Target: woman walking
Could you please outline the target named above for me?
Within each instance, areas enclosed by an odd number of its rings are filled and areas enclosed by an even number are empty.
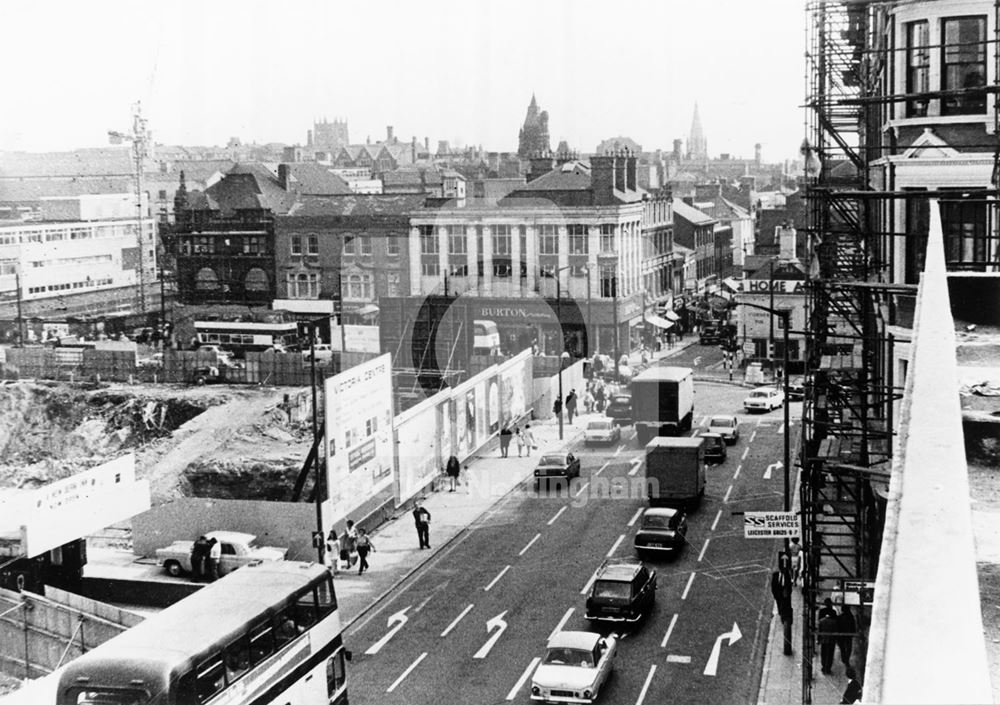
[[[367,557],[370,551],[374,551],[375,547],[368,536],[366,530],[361,527],[358,531],[357,544],[356,546],[359,558],[359,569],[358,574],[360,575],[368,569],[369,565],[367,561]]]
[[[530,457],[532,449],[537,448],[533,434],[531,430],[530,424],[526,424],[524,429],[521,434],[526,451],[526,456]]]
[[[524,448],[524,437],[522,432],[517,425],[513,430],[517,447],[518,457],[522,457],[522,452]]]

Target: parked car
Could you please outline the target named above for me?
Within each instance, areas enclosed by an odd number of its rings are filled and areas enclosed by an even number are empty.
[[[535,483],[537,487],[541,480],[547,480],[557,478],[568,480],[580,476],[580,460],[569,452],[559,452],[557,453],[547,453],[542,456],[534,472]]]
[[[584,431],[584,444],[613,443],[620,441],[621,434],[620,427],[611,419],[604,418],[590,421]]]
[[[599,569],[586,601],[585,619],[596,622],[613,622],[631,624],[637,623],[651,612],[655,601],[656,581],[656,572],[637,559],[607,559]]]
[[[805,394],[805,379],[802,375],[789,378],[788,383],[788,397],[789,401],[803,401]]]
[[[218,574],[223,575],[254,561],[273,561],[284,560],[289,548],[269,547],[259,547],[254,544],[256,536],[247,533],[228,531],[213,531],[204,535],[209,539],[215,538],[221,545],[221,555]],[[162,566],[169,575],[176,576],[191,572],[191,553],[194,541],[176,541],[170,545],[155,551],[157,565]]]
[[[711,324],[702,324],[699,333],[699,343],[703,345],[716,344],[721,343],[719,327]]]
[[[617,644],[615,635],[602,636],[598,633],[578,631],[560,631],[548,640],[546,654],[532,675],[530,691],[530,699],[553,703],[565,702],[574,703],[594,703],[602,687],[611,676]]]
[[[708,432],[719,434],[728,443],[732,444],[736,442],[740,436],[738,419],[732,415],[718,415],[710,418],[708,426]]]
[[[750,395],[744,399],[743,405],[747,412],[758,411],[768,412],[776,408],[781,407],[784,401],[784,396],[781,390],[771,387],[760,387],[751,391]]]
[[[704,440],[704,457],[706,461],[722,463],[726,460],[727,454],[727,445],[723,436],[717,433],[705,432],[698,435]]]
[[[164,356],[162,352],[157,352],[146,358],[141,358],[137,360],[137,367],[142,368],[162,368],[163,364]]]
[[[328,361],[332,359],[333,355],[333,347],[329,344],[314,344],[312,350],[307,346],[302,352],[302,355],[305,360],[311,360],[314,352],[315,359],[318,361]]]
[[[611,418],[616,425],[627,425],[632,423],[632,399],[630,395],[622,394],[614,394],[610,398],[605,412],[607,416]]]
[[[683,547],[686,542],[687,524],[686,514],[681,508],[661,507],[651,507],[644,510],[639,523],[639,528],[634,539],[634,547],[638,555],[643,555],[647,553],[667,553],[676,555]]]

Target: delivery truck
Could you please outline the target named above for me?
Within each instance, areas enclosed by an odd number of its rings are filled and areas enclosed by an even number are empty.
[[[636,376],[631,382],[632,406],[632,419],[635,426],[639,445],[643,446],[652,438],[657,436],[678,435],[691,429],[694,409],[694,382],[692,369],[680,367],[653,367]]]
[[[704,494],[706,479],[706,468],[704,454],[704,439],[700,437],[655,437],[646,446],[645,470],[648,499],[651,506],[693,507],[699,504]]]

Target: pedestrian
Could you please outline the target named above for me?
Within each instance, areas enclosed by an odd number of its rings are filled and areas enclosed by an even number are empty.
[[[524,429],[522,432],[522,437],[524,441],[526,452],[526,456],[531,456],[531,450],[538,449],[531,429],[530,424],[526,424]]]
[[[850,705],[857,702],[861,702],[863,689],[861,684],[857,679],[856,671],[853,667],[847,666],[845,674],[848,679],[848,683],[843,694],[841,702],[842,705]]]
[[[592,413],[594,409],[595,400],[592,392],[590,388],[586,389],[584,397],[583,396],[584,409],[587,414]]]
[[[597,379],[602,375],[604,368],[602,357],[599,352],[594,354],[591,366],[592,374],[592,379]]]
[[[557,417],[561,417],[563,407],[563,403],[561,398],[557,397],[553,404],[553,412]]]
[[[644,366],[648,364],[649,360],[649,355],[644,344],[641,349],[641,364]]]
[[[417,503],[412,513],[414,518],[416,530],[418,535],[419,549],[430,549],[429,538],[429,526],[431,519],[431,514],[419,503]]]
[[[365,530],[362,528],[358,530],[357,543],[356,547],[359,558],[359,575],[363,574],[369,567],[367,560],[368,552],[375,552],[375,546],[368,536]]]
[[[327,567],[331,573],[336,574],[340,555],[340,541],[335,529],[331,528],[325,542],[325,549],[324,560]]]
[[[839,633],[837,640],[842,663],[846,666],[850,666],[850,659],[853,649],[853,640],[857,628],[855,620],[848,605],[844,605],[838,619],[838,626],[837,630]]]
[[[194,580],[199,581],[205,579],[205,569],[210,545],[208,540],[203,534],[193,543],[191,555],[191,573]]]
[[[455,492],[461,470],[460,462],[455,455],[451,455],[447,460],[445,470],[450,482],[450,487],[449,492]],[[509,434],[508,436],[508,446],[509,444]],[[506,452],[503,456],[506,457]]]
[[[572,424],[574,415],[577,407],[577,396],[574,388],[570,392],[566,399],[566,406],[568,417],[568,423]]]
[[[499,434],[500,444],[500,449],[501,457],[508,457],[509,448],[512,433],[508,426],[504,425],[501,429]]]
[[[771,587],[772,595],[775,601],[779,616],[783,626],[784,655],[792,655],[792,633],[793,611],[791,600],[791,585],[787,575],[779,571],[772,572]]]
[[[820,647],[821,663],[821,673],[831,675],[837,638],[836,635],[838,628],[838,619],[835,611],[831,605],[830,609],[833,613],[826,612],[824,615],[821,609],[821,616],[818,623],[818,638]]]
[[[605,386],[603,381],[599,381],[595,389],[594,395],[595,399],[595,408],[598,413],[602,413],[604,411],[605,403]]]
[[[344,570],[349,569],[354,563],[356,559],[356,550],[358,534],[353,520],[346,521],[346,529],[342,538],[341,543],[340,557],[344,564]]]
[[[214,581],[218,579],[220,575],[221,544],[214,536],[209,542],[209,550],[207,564],[207,580]]]
[[[839,615],[834,607],[831,598],[824,598],[824,606],[819,610],[818,617],[821,619],[827,616],[831,616],[835,618]]]
[[[524,447],[524,438],[521,430],[515,425],[513,432],[517,448],[518,453],[518,457],[521,457]]]
[[[797,585],[802,573],[802,547],[798,538],[792,538],[789,547],[789,552],[791,559],[792,585]]]

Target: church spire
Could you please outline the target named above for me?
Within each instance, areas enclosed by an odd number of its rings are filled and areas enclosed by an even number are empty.
[[[707,160],[708,156],[707,147],[707,142],[703,132],[697,103],[695,103],[693,117],[688,142],[688,158],[694,160]]]

